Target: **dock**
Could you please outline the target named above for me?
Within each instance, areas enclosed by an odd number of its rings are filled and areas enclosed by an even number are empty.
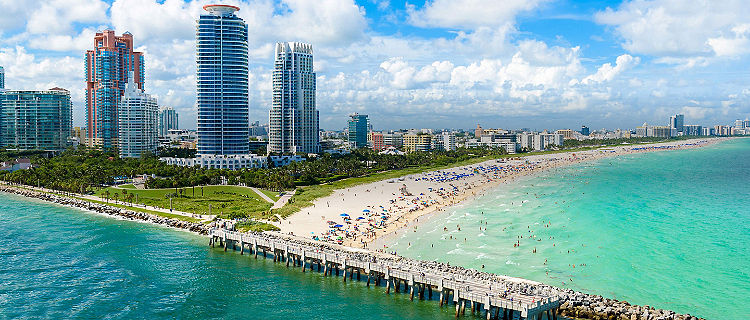
[[[488,278],[489,274],[482,272],[456,274],[444,264],[435,262],[414,260],[396,256],[382,254],[367,250],[335,246],[302,239],[257,233],[243,233],[220,228],[212,228],[209,232],[209,245],[213,247],[218,245],[226,251],[230,248],[254,255],[273,258],[274,262],[285,263],[287,267],[301,267],[302,272],[318,270],[325,276],[341,275],[344,281],[350,280],[366,281],[368,286],[385,286],[385,294],[398,293],[410,294],[410,299],[431,300],[437,298],[440,307],[454,305],[456,318],[465,314],[467,307],[472,314],[488,319],[500,319],[557,320],[557,310],[561,305],[558,297],[527,293],[515,288],[500,278]]]

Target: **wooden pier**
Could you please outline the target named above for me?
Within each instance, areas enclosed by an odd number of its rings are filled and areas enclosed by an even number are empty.
[[[539,320],[544,319],[557,320],[556,310],[560,305],[558,298],[553,296],[528,295],[520,292],[512,292],[500,282],[449,273],[435,268],[420,268],[413,266],[406,266],[391,259],[378,258],[379,254],[370,251],[357,249],[337,249],[327,244],[317,244],[309,240],[287,239],[226,230],[214,228],[209,233],[209,245],[213,246],[217,244],[227,250],[231,247],[243,254],[247,252],[257,257],[259,253],[265,257],[272,256],[275,262],[283,262],[288,266],[300,266],[302,272],[316,270],[322,272],[324,276],[343,274],[343,281],[365,278],[367,285],[385,286],[386,294],[403,292],[410,295],[410,299],[433,300],[433,293],[437,298],[441,307],[452,302],[455,306],[456,317],[464,315],[468,307],[472,314],[481,315],[483,310],[487,319],[518,319]]]

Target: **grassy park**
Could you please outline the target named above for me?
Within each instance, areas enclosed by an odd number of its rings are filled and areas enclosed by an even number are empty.
[[[268,212],[272,204],[261,197],[250,188],[238,186],[204,186],[162,189],[136,189],[131,185],[125,185],[118,187],[109,187],[97,191],[96,196],[120,203],[137,203],[143,205],[154,206],[169,209],[171,200],[172,209],[189,213],[204,214],[212,214],[224,217],[244,217],[269,219]],[[279,199],[276,192],[260,190],[273,200]]]

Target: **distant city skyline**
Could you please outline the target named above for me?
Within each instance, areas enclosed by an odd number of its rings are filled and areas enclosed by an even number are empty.
[[[441,0],[426,2],[352,0],[310,2],[300,1],[144,1],[134,5],[130,0],[64,2],[28,1],[28,5],[0,4],[4,14],[0,19],[0,65],[5,67],[6,86],[10,89],[45,89],[56,86],[69,89],[74,107],[74,126],[85,126],[85,86],[83,56],[96,32],[111,28],[119,35],[130,31],[136,40],[135,50],[144,52],[147,92],[179,111],[184,128],[194,129],[197,117],[195,78],[195,23],[204,5],[214,3],[241,6],[239,14],[249,25],[249,78],[250,122],[266,120],[270,109],[274,43],[281,41],[302,41],[316,47],[317,101],[321,129],[345,128],[349,113],[368,113],[375,129],[391,129],[412,127],[473,129],[478,122],[487,127],[547,129],[578,128],[584,124],[595,130],[603,127],[631,129],[645,122],[663,125],[670,115],[682,113],[691,125],[731,124],[750,115],[750,80],[743,71],[749,67],[750,8],[742,1],[701,2],[689,6],[668,0],[574,2],[567,0],[533,0],[516,2]]]

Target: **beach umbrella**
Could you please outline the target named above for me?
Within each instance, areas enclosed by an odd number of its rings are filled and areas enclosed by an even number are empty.
[[[370,210],[369,209],[365,209],[365,210],[362,211],[364,212],[370,212]]]
[[[349,215],[345,213],[341,213],[343,214],[340,214],[340,216],[349,216]]]
[[[337,224],[332,227],[336,228],[340,228],[344,226],[343,225]]]

